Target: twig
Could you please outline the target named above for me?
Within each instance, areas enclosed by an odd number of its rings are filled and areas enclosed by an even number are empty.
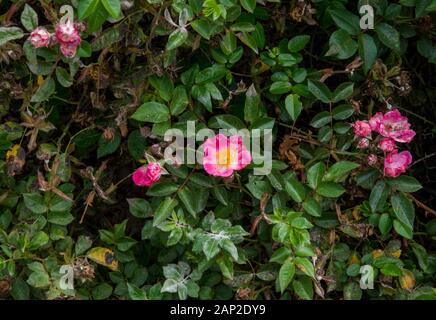
[[[432,214],[432,215],[436,216],[436,211],[432,209],[420,201],[412,195],[409,194],[409,197],[415,202],[417,206],[421,208],[427,212]]]
[[[434,156],[436,156],[436,152],[433,153],[428,155],[427,155],[420,159],[419,159],[413,163],[410,167],[411,167],[417,164],[418,163],[419,163],[428,159]]]

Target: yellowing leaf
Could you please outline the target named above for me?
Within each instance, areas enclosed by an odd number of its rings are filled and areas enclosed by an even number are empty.
[[[403,269],[403,275],[399,277],[399,281],[402,288],[406,290],[411,291],[415,284],[415,280],[414,276],[412,272],[406,269]]]
[[[372,253],[373,258],[375,259],[384,255],[384,254],[383,250],[377,249],[379,250],[374,250]]]
[[[355,264],[360,264],[360,260],[356,252],[353,252],[350,256],[348,260],[348,264],[350,265]]]
[[[99,264],[103,265],[109,268],[114,271],[118,271],[118,262],[116,259],[113,251],[107,248],[100,247],[97,247],[90,249],[87,254],[87,257],[92,260]]]
[[[401,251],[402,253],[401,249],[399,249],[395,251],[390,254],[392,257],[399,258],[401,255]]]
[[[44,82],[44,80],[43,76],[39,75],[38,75],[37,79],[37,83],[40,88],[42,86]]]
[[[8,175],[13,176],[18,173],[20,173],[25,163],[25,157],[26,155],[24,149],[19,145],[17,144],[7,151],[6,156],[7,169]]]

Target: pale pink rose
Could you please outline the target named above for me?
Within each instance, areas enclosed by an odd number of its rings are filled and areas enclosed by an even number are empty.
[[[367,158],[367,162],[369,166],[374,166],[378,163],[378,159],[377,155],[373,154],[370,154]]]
[[[383,119],[379,127],[379,132],[382,136],[391,138],[397,142],[408,143],[412,140],[416,133],[410,129],[410,125],[407,117],[402,116],[397,109],[394,109],[384,114]]]
[[[152,162],[147,165],[147,167],[142,166],[136,170],[135,171],[132,176],[133,182],[138,186],[145,186],[149,187],[161,178],[161,168],[159,164],[157,163]]]
[[[46,47],[49,45],[51,36],[50,34],[45,28],[41,27],[38,27],[32,31],[29,38],[32,45],[37,48],[42,47]]]
[[[384,170],[385,174],[392,177],[396,177],[400,175],[401,173],[405,172],[407,168],[412,162],[412,156],[409,151],[403,151],[399,153],[396,152],[398,151],[393,151],[393,152],[387,155],[384,161]]]
[[[383,115],[381,112],[377,112],[376,114],[369,119],[369,123],[371,130],[378,132],[379,132],[380,125],[383,120]]]
[[[56,25],[55,30],[56,40],[62,45],[77,46],[80,44],[81,40],[80,36],[79,31],[74,23],[68,20],[64,23],[60,23]]]
[[[68,58],[71,58],[75,56],[77,50],[77,46],[73,45],[60,45],[60,50],[63,55]]]
[[[367,138],[363,138],[359,140],[358,143],[357,147],[360,149],[364,149],[368,148],[369,144],[369,140]]]
[[[371,133],[371,128],[368,122],[369,121],[363,121],[357,120],[353,125],[355,135],[361,137],[369,137]]]
[[[385,138],[381,139],[378,145],[378,146],[382,151],[387,152],[391,152],[397,149],[396,146],[396,144],[394,140],[390,138]]]
[[[224,134],[219,134],[206,140],[203,145],[204,151],[203,164],[205,171],[211,175],[216,176],[228,177],[232,175],[235,170],[240,170],[246,167],[252,160],[252,156],[243,143],[243,140],[241,136],[235,135],[227,138]]]

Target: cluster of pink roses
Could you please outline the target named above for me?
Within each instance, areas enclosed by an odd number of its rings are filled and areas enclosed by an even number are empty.
[[[232,175],[234,171],[241,170],[247,166],[252,160],[252,156],[243,143],[243,140],[241,136],[235,135],[228,137],[222,134],[215,135],[217,136],[209,138],[204,142],[203,147],[204,156],[203,159],[203,167],[208,174],[215,176],[228,177]],[[138,186],[145,186],[149,187],[161,178],[162,170],[160,166],[157,162],[151,162],[145,167],[143,166],[137,169],[133,174],[132,178],[134,183]]]
[[[63,55],[70,58],[75,56],[77,49],[81,42],[80,31],[84,30],[83,24],[75,23],[69,20],[65,20],[67,21],[59,23],[55,26],[55,31],[54,36],[47,31],[44,27],[38,27],[31,32],[30,37],[30,41],[34,47],[38,48],[43,47],[47,47],[51,44],[60,43],[60,50]]]
[[[364,149],[370,148],[371,144],[384,153],[384,173],[389,176],[396,177],[403,173],[412,162],[412,157],[409,151],[398,152],[397,143],[409,143],[414,137],[416,133],[410,128],[410,124],[407,117],[402,116],[396,108],[385,113],[378,112],[367,121],[357,121],[353,124],[354,132],[358,140],[357,148]],[[369,166],[374,166],[378,163],[378,158],[376,154],[372,153],[367,158]],[[372,132],[376,132],[379,136],[372,140]]]

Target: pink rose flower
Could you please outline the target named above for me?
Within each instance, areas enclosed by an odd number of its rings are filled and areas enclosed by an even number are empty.
[[[380,125],[383,120],[383,115],[381,112],[377,112],[376,114],[369,119],[369,123],[371,130],[378,132],[379,132]]]
[[[396,146],[396,144],[394,140],[390,138],[384,138],[379,142],[378,146],[382,151],[387,152],[391,152],[397,149]]]
[[[377,155],[373,154],[370,154],[367,158],[367,162],[369,166],[375,166],[377,164],[378,160],[378,159]]]
[[[135,185],[140,186],[145,186],[149,187],[161,178],[161,168],[159,164],[157,163],[152,162],[147,165],[147,167],[141,166],[143,167],[138,168],[133,174],[132,178]]]
[[[32,31],[29,38],[32,45],[37,48],[42,47],[46,47],[49,45],[50,39],[50,34],[45,28],[41,27],[38,27]]]
[[[397,142],[408,143],[412,140],[416,133],[410,129],[410,125],[407,117],[403,117],[397,109],[392,109],[394,110],[388,112],[384,115],[379,127],[379,132],[382,136],[391,138]]]
[[[403,151],[399,153],[396,152],[398,151],[392,151],[394,152],[388,154],[385,159],[384,162],[384,170],[385,174],[391,177],[396,177],[400,175],[401,173],[405,172],[407,168],[412,162],[412,156],[409,151]]]
[[[74,23],[70,21],[65,22],[67,23],[60,23],[56,25],[55,29],[55,33],[57,41],[62,45],[66,45],[77,46],[80,44],[81,40],[79,32]]]
[[[371,133],[371,128],[368,122],[369,121],[362,121],[358,120],[353,124],[354,130],[355,135],[361,137],[369,137]]]
[[[77,46],[73,45],[60,45],[60,50],[63,55],[68,58],[71,58],[75,56],[77,50]]]
[[[357,148],[358,147],[360,149],[364,149],[368,148],[369,144],[369,140],[366,138],[361,138],[358,142]]]
[[[235,170],[240,170],[246,167],[252,161],[252,157],[250,153],[243,144],[243,140],[241,136],[235,135],[227,138],[224,134],[219,134],[206,140],[203,145],[204,151],[203,164],[205,171],[211,175],[215,176],[228,177],[232,175]]]

